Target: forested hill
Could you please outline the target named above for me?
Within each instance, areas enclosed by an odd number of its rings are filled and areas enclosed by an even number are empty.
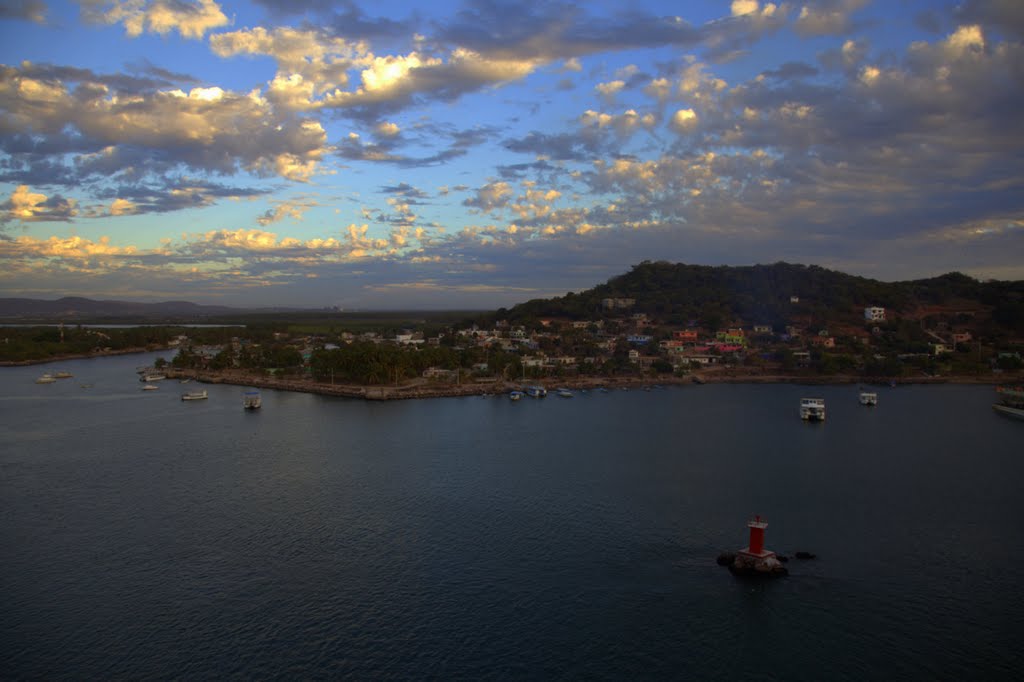
[[[922,310],[936,307],[960,310],[975,309],[999,326],[1009,330],[1024,331],[1024,281],[997,281],[981,282],[956,272],[929,279],[889,283],[850,275],[816,266],[781,263],[741,267],[721,266],[716,267],[644,261],[627,272],[589,290],[552,299],[535,299],[496,314],[514,323],[541,317],[560,317],[577,320],[590,319],[603,312],[602,300],[613,298],[635,299],[635,304],[621,312],[642,313],[665,324],[687,324],[695,320],[711,328],[730,323],[782,325],[797,315],[810,316],[819,321],[856,321],[866,306],[881,306],[895,313],[911,316]]]

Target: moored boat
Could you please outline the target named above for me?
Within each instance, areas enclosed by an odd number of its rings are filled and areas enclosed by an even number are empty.
[[[534,398],[544,398],[547,394],[547,390],[542,386],[536,385],[534,386],[530,386],[526,388],[526,394]]]
[[[993,409],[1006,416],[1024,420],[1024,386],[1006,387],[999,386],[995,388],[1000,402],[993,404]]]
[[[144,391],[150,391],[157,390],[160,388],[159,387],[153,384],[147,384],[142,387],[143,392]]]
[[[139,380],[143,382],[147,382],[160,381],[166,379],[166,376],[162,374],[148,373],[150,374],[144,374]]]
[[[61,379],[72,378],[73,374],[67,371],[59,371],[55,373],[54,372],[53,377],[57,379]]]
[[[515,401],[519,401],[523,397],[524,393],[518,390],[512,390],[509,394],[510,400]]]
[[[806,421],[824,421],[826,413],[825,410],[825,402],[823,398],[802,398],[800,404],[800,418]]]
[[[877,393],[873,392],[864,391],[862,390],[859,394],[859,401],[861,405],[868,406],[876,406],[878,398]]]
[[[557,391],[557,395],[564,398],[571,398],[575,396],[572,391],[566,388],[559,388]]]
[[[35,379],[35,383],[40,384],[44,384],[55,383],[57,379],[53,376],[48,373],[46,373]]]
[[[193,391],[187,392],[181,395],[181,401],[204,400],[208,398],[207,391],[205,389],[201,391]]]
[[[261,395],[259,390],[255,389],[249,389],[244,392],[243,397],[243,408],[247,410],[253,410],[261,408]]]

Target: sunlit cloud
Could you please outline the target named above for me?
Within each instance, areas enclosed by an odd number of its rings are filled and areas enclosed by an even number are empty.
[[[164,35],[176,30],[183,38],[200,39],[209,31],[228,24],[229,20],[215,0],[75,0],[81,5],[83,17],[94,23],[123,24],[128,36],[137,37],[147,31]]]

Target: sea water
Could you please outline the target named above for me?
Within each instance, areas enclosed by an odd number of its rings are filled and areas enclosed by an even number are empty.
[[[0,677],[44,679],[235,678],[786,679],[1017,679],[1024,660],[1018,641],[1024,632],[1024,494],[1024,424],[994,414],[992,387],[941,385],[880,389],[877,408],[859,406],[856,386],[743,385],[708,384],[643,391],[578,392],[572,400],[488,397],[372,402],[264,390],[262,410],[242,410],[242,386],[208,385],[207,401],[181,402],[179,393],[196,388],[168,380],[145,393],[134,370],[158,355],[93,359],[0,370]],[[788,562],[790,576],[768,582],[737,579],[714,562],[718,552],[745,547],[750,516],[767,517],[766,546],[783,554],[814,552],[817,560]],[[808,425],[797,416],[800,397],[825,397],[827,422]],[[75,376],[49,385],[33,384],[38,374],[64,370]]]

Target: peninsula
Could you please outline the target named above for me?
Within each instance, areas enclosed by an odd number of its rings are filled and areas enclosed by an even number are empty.
[[[735,268],[645,262],[593,289],[553,299],[540,299],[488,313],[383,313],[358,315],[329,310],[224,314],[223,308],[197,322],[102,327],[96,319],[90,327],[66,311],[54,326],[5,326],[0,345],[0,363],[39,362],[74,356],[144,350],[168,350],[158,367],[171,375],[207,381],[374,399],[501,393],[530,384],[583,388],[728,381],[824,383],[957,382],[1001,383],[1014,381],[1024,369],[1024,282],[981,282],[955,273],[927,280],[886,284],[812,266],[779,264]]]

